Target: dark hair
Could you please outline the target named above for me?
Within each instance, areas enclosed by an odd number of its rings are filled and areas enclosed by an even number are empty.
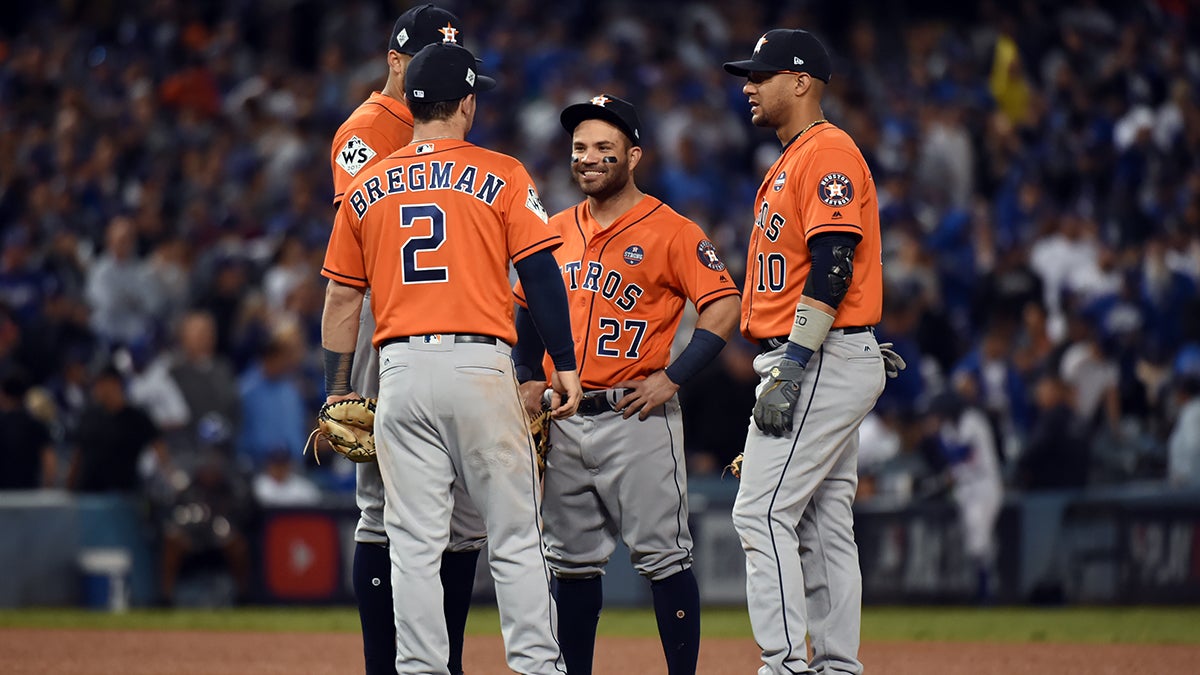
[[[407,101],[415,122],[427,122],[448,120],[456,113],[462,98],[452,100],[433,102],[427,102],[412,100]]]

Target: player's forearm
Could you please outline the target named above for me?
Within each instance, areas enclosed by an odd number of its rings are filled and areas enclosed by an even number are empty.
[[[322,319],[322,343],[324,354],[324,371],[325,391],[327,396],[344,395],[351,392],[350,379],[359,327],[359,318],[365,291],[361,289],[330,280],[327,285],[326,296]]]
[[[740,316],[740,299],[738,295],[729,295],[710,302],[699,313],[695,328],[706,330],[719,336],[724,340],[728,340],[738,323]]]
[[[358,335],[359,319],[365,290],[330,280],[327,285],[324,308],[322,316],[322,346],[328,350],[340,353],[354,353]]]
[[[534,380],[543,381],[545,377],[542,361],[545,354],[545,347],[529,309],[523,306],[517,307],[515,323],[518,338],[512,354],[516,376],[519,382]]]
[[[576,367],[575,349],[571,330],[566,291],[556,262],[550,250],[543,250],[529,256],[515,264],[533,320],[556,369],[560,371],[574,371]]]
[[[838,307],[845,296],[852,281],[854,248],[861,238],[855,235],[840,232],[815,235],[809,243],[812,262],[800,301],[797,305],[793,327],[790,333],[787,353],[789,358],[804,366],[823,342],[836,317]]]
[[[688,344],[675,360],[665,370],[666,377],[677,385],[682,385],[694,377],[720,353],[737,322],[740,312],[740,303],[737,295],[730,295],[710,302],[701,310],[691,339]]]

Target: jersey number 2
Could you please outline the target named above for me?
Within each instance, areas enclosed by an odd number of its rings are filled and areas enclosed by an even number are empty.
[[[417,220],[428,219],[431,223],[431,233],[427,236],[409,238],[402,248],[402,276],[404,284],[439,283],[448,281],[448,267],[420,267],[417,263],[417,253],[421,251],[436,250],[444,243],[446,237],[445,222],[445,212],[436,204],[403,205],[400,210],[400,223],[402,228],[411,228]]]

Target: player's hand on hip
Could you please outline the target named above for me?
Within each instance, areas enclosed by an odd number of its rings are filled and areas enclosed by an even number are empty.
[[[541,413],[543,408],[543,396],[547,389],[544,381],[538,380],[531,380],[519,385],[519,391],[523,406],[529,415],[535,416]]]
[[[626,388],[631,390],[617,402],[615,407],[616,411],[623,411],[623,417],[627,419],[637,413],[639,420],[644,420],[658,407],[675,395],[680,387],[667,377],[664,370],[659,370],[640,380],[629,380],[618,383],[616,388]]]
[[[562,419],[574,415],[577,410],[582,397],[582,389],[578,373],[575,369],[570,371],[557,371],[551,376],[551,380],[553,392],[551,396],[551,416],[556,419]]]
[[[778,437],[789,436],[792,430],[795,407],[800,391],[800,382],[805,368],[795,361],[784,358],[778,365],[772,368],[753,409],[753,418],[758,428],[765,433]]]
[[[330,395],[325,398],[325,403],[329,404],[345,400],[351,400],[362,399],[363,397],[356,392],[350,392],[343,395]]]

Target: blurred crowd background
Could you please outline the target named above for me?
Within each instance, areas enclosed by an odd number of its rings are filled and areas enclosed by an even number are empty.
[[[606,92],[639,105],[647,155],[636,176],[641,187],[701,224],[740,280],[758,181],[780,150],[774,135],[751,127],[741,81],[722,72],[722,61],[745,57],[768,27],[805,27],[822,38],[833,53],[834,75],[824,100],[826,117],[849,132],[865,154],[879,192],[887,289],[880,339],[894,342],[910,367],[888,387],[862,431],[862,500],[904,501],[938,493],[963,457],[944,436],[946,425],[972,409],[988,418],[1000,482],[1011,491],[1149,481],[1169,485],[1200,485],[1200,39],[1200,8],[1185,0],[980,2],[949,9],[945,3],[514,1],[441,3],[461,16],[464,40],[502,84],[482,98],[470,141],[519,157],[532,172],[552,213],[581,199],[568,174],[568,139],[557,122],[562,107]],[[5,3],[0,17],[0,487],[144,492],[170,514],[163,539],[213,515],[169,509],[190,491],[228,524],[214,535],[236,568],[245,553],[236,533],[256,504],[302,504],[353,490],[352,464],[336,457],[319,465],[301,452],[322,392],[319,334],[324,282],[318,273],[331,223],[330,141],[338,125],[386,77],[385,46],[392,23],[408,3],[298,0],[83,2]],[[736,339],[712,366],[682,391],[692,476],[715,474],[741,449],[753,400],[752,345]]]

